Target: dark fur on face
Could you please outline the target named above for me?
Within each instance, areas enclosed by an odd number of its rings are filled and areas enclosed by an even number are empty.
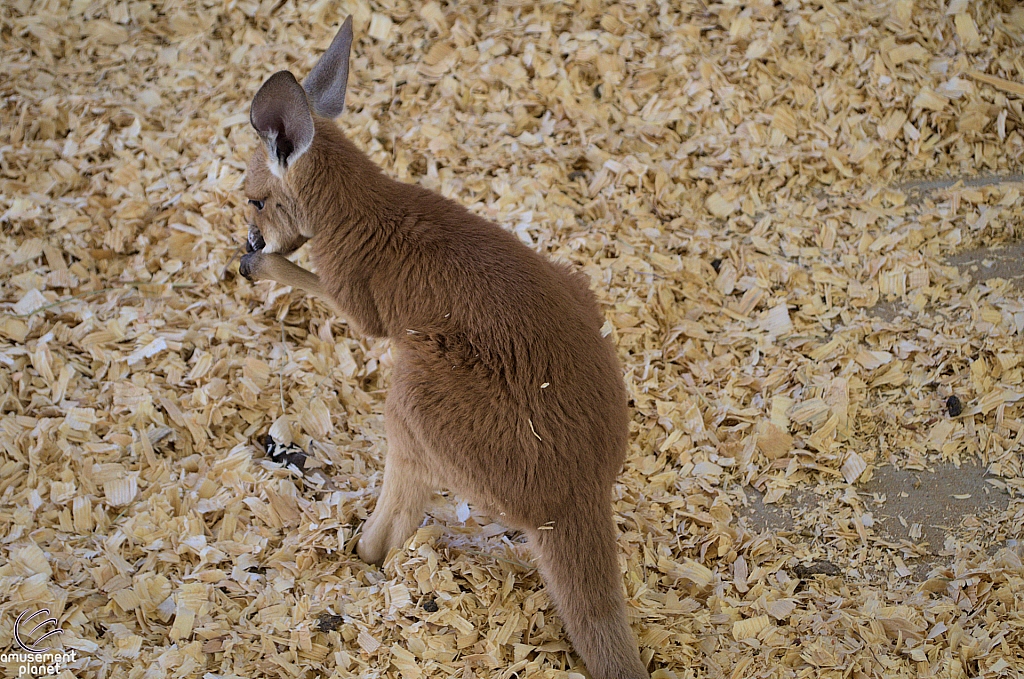
[[[246,194],[264,205],[253,217],[268,246],[243,257],[241,271],[253,280],[272,279],[322,297],[360,333],[391,338],[394,362],[384,413],[388,447],[381,493],[356,549],[365,562],[380,564],[415,532],[436,489],[448,488],[529,537],[550,594],[574,646],[595,679],[640,679],[648,677],[627,619],[611,504],[613,484],[626,456],[629,417],[626,392],[615,348],[600,332],[603,320],[585,277],[530,250],[508,232],[432,191],[388,179],[331,121],[343,103],[351,30],[350,19],[306,82],[305,92],[290,73],[280,71],[268,80],[254,99],[251,118],[265,145],[250,160]],[[283,257],[307,239],[318,276]]]

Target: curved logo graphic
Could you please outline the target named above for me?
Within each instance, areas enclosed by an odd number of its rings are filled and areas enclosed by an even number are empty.
[[[46,618],[39,622],[28,632],[27,638],[21,634],[23,621],[26,625],[31,621],[39,616],[48,616],[50,613],[48,609],[41,609],[28,616],[28,611],[23,612],[17,619],[14,629],[15,642],[24,650],[31,653],[44,653],[46,649],[41,649],[33,646],[56,634],[61,634],[65,631],[57,627],[58,620],[52,617]],[[56,627],[37,639],[34,638],[35,633],[42,627],[49,624]]]

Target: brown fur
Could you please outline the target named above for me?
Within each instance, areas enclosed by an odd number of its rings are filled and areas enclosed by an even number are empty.
[[[248,198],[265,202],[254,223],[278,253],[254,252],[243,259],[242,271],[253,280],[272,279],[323,297],[360,332],[392,340],[394,366],[384,414],[389,447],[380,497],[358,544],[359,556],[378,565],[419,527],[434,490],[448,488],[529,537],[550,594],[575,647],[595,679],[648,677],[627,621],[611,506],[611,488],[625,458],[629,418],[621,369],[612,344],[599,333],[603,320],[585,277],[530,250],[508,232],[427,189],[390,180],[331,121],[314,115],[315,131],[311,145],[278,177],[271,172],[266,148],[261,147],[250,160],[245,189]],[[317,276],[283,257],[308,239]]]

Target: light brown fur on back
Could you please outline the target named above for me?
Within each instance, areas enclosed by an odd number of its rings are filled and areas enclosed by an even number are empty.
[[[612,518],[611,489],[624,460],[628,430],[627,396],[614,346],[599,333],[603,320],[585,277],[530,250],[508,232],[433,192],[389,179],[328,120],[314,115],[312,144],[295,158],[279,151],[284,179],[273,174],[274,158],[262,147],[250,161],[246,197],[263,203],[253,220],[273,252],[256,251],[243,258],[243,272],[254,280],[270,278],[323,297],[361,333],[391,338],[395,363],[384,413],[389,446],[381,495],[357,547],[362,559],[379,564],[417,529],[434,490],[446,487],[465,497],[504,524],[528,534],[550,593],[575,647],[596,679],[648,677],[627,621]],[[308,240],[317,275],[302,269],[283,257]]]

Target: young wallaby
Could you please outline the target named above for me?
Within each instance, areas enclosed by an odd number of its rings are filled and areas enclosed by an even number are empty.
[[[351,16],[301,86],[288,70],[276,73],[261,86],[251,105],[251,122],[263,142],[249,161],[244,191],[253,207],[248,250],[239,269],[251,281],[271,279],[323,298],[360,333],[391,339],[394,365],[384,413],[388,445],[381,494],[358,544],[358,554],[367,562],[381,565],[391,549],[400,549],[422,521],[433,491],[446,487],[530,538],[549,592],[573,644],[595,679],[635,679],[648,677],[627,619],[612,514],[612,487],[624,461],[628,432],[627,397],[615,349],[601,334],[602,318],[585,277],[532,251],[500,227],[423,188],[390,180],[332,122],[343,111],[352,38]],[[308,240],[317,276],[285,258]]]

